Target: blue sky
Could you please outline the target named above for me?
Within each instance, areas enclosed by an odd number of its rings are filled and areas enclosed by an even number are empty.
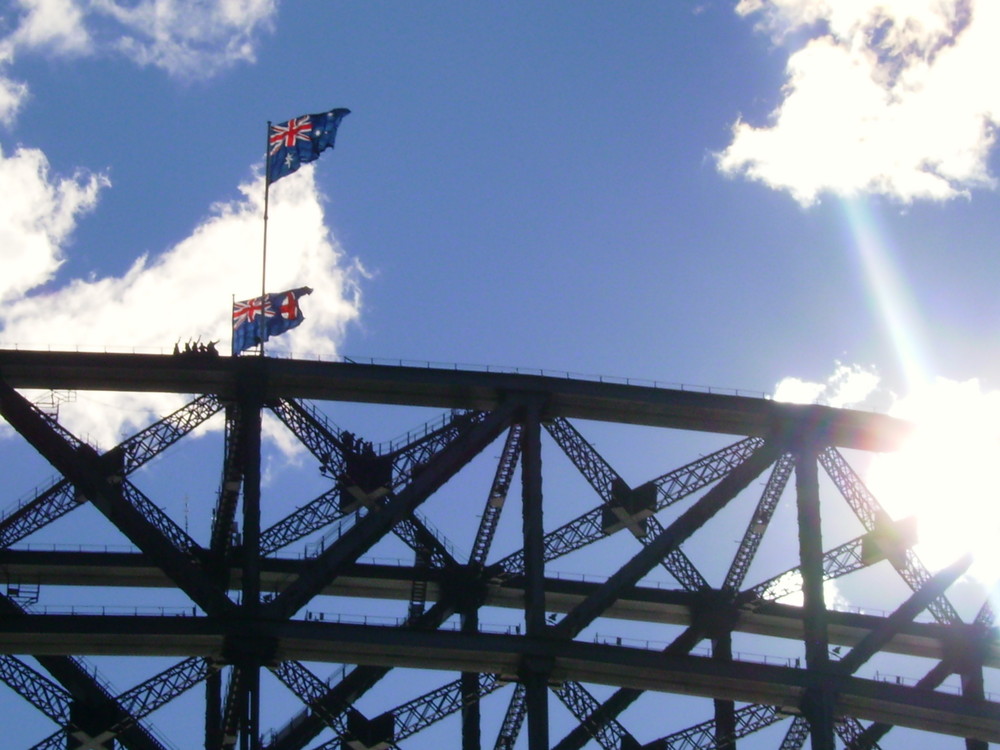
[[[995,341],[1000,318],[996,131],[1000,102],[994,85],[1000,13],[989,0],[897,0],[893,2],[789,0],[502,3],[235,0],[222,4],[180,0],[10,0],[0,3],[0,303],[0,347],[170,351],[175,341],[219,339],[227,350],[230,303],[260,292],[265,123],[334,107],[350,107],[333,151],[272,187],[268,250],[268,291],[311,285],[304,325],[273,342],[272,353],[497,365],[630,377],[890,409],[911,417],[956,396],[969,414],[996,414],[1000,367]],[[181,401],[131,399],[109,414],[84,397],[76,408],[77,428],[107,443]],[[997,448],[995,430],[980,441]]]
[[[803,134],[789,113],[800,101],[853,100],[858,84],[815,61],[790,95],[789,63],[818,48],[841,52],[863,35],[863,23],[837,37],[824,23],[794,27],[769,4],[742,3],[639,3],[615,9],[593,4],[473,6],[298,3],[232,3],[245,17],[200,20],[181,3],[162,3],[178,15],[153,33],[138,14],[152,3],[129,4],[135,19],[112,3],[83,3],[79,25],[18,34],[28,20],[45,29],[44,3],[14,3],[6,14],[6,80],[27,89],[8,111],[2,143],[7,171],[32,156],[39,190],[49,192],[31,229],[8,219],[15,246],[33,241],[54,260],[3,295],[25,305],[4,315],[0,337],[6,345],[165,347],[188,336],[223,338],[228,301],[257,293],[260,227],[248,225],[224,247],[178,249],[228,210],[254,215],[240,187],[257,191],[266,122],[340,105],[351,108],[336,149],[295,181],[293,203],[322,211],[308,226],[281,226],[279,194],[270,233],[271,284],[321,284],[327,300],[309,299],[313,314],[344,299],[348,304],[282,342],[288,350],[554,368],[769,391],[786,375],[822,379],[838,361],[875,368],[899,390],[900,355],[858,251],[858,231],[871,231],[908,305],[907,335],[921,343],[930,373],[993,383],[998,373],[987,351],[999,310],[992,289],[991,92],[984,91],[959,127],[984,130],[977,143],[939,123],[891,111],[905,84],[881,87],[885,110],[838,112],[876,120],[868,132]],[[131,305],[133,329],[105,321],[100,314],[141,283],[168,289],[172,298]],[[38,308],[64,304],[89,288],[79,327],[34,323]],[[904,140],[917,151],[868,166],[862,144]],[[975,165],[927,165],[926,154],[978,151]],[[933,3],[917,4],[911,22],[930,25]],[[312,264],[297,258],[307,242],[324,244]],[[948,173],[922,194],[918,176]],[[928,62],[897,55],[894,64],[917,69]],[[871,64],[863,49],[844,65]],[[37,226],[58,223],[38,238]]]

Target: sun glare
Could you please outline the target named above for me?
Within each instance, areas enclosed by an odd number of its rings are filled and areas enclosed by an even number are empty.
[[[915,424],[915,431],[901,450],[875,457],[866,474],[865,482],[894,519],[916,518],[918,541],[915,552],[932,572],[947,566],[969,551],[975,559],[967,574],[996,597],[1000,573],[1000,547],[996,544],[1000,526],[1000,500],[994,475],[1000,453],[1000,392],[984,392],[976,379],[961,382],[927,378],[929,358],[920,335],[922,321],[909,286],[896,267],[893,244],[869,203],[861,200],[841,201],[860,273],[868,286],[873,309],[893,344],[908,395],[896,400],[889,413]]]
[[[990,590],[1000,577],[1000,553],[997,542],[1000,531],[1000,500],[998,496],[996,472],[1000,455],[1000,392],[983,393],[977,381],[957,382],[939,380],[918,388],[895,404],[892,414],[915,424],[915,432],[900,450],[877,456],[870,467],[866,480],[871,490],[893,518],[916,517],[919,540],[915,550],[932,572],[948,565],[966,552],[971,552],[975,559],[969,574]]]

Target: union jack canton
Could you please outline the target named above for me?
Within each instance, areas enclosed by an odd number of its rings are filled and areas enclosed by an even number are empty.
[[[351,112],[347,109],[339,108],[324,113],[301,116],[279,124],[269,126],[269,151],[267,169],[267,183],[269,184],[295,171],[303,164],[317,159],[322,151],[328,148],[333,148],[338,127],[342,118]]]

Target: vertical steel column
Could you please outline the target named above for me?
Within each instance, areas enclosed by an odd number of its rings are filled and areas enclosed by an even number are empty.
[[[542,636],[545,631],[544,534],[543,521],[540,437],[541,433],[539,403],[532,401],[525,406],[522,439],[522,523],[525,557],[525,609],[526,631],[529,636]]]
[[[803,582],[803,619],[806,666],[814,673],[828,672],[829,663],[827,621],[823,587],[823,552],[818,477],[818,450],[811,440],[796,449],[796,490],[800,559]],[[831,695],[824,689],[812,689],[804,696],[802,709],[810,724],[812,750],[834,750],[834,727]]]
[[[985,700],[985,684],[983,666],[993,637],[989,633],[992,628],[983,628],[979,633],[978,637],[973,637],[963,642],[959,649],[960,654],[958,661],[963,697],[979,700]],[[989,744],[982,740],[971,738],[965,738],[966,750],[987,750]],[[985,611],[981,610],[975,621],[976,625],[981,627],[987,625],[987,620],[983,616]],[[989,599],[983,608],[988,607]]]
[[[205,720],[205,750],[216,750],[222,745],[222,669],[214,669],[209,674],[205,682],[206,715]]]
[[[242,604],[244,612],[250,618],[256,617],[260,602],[260,487],[261,473],[260,469],[261,453],[261,403],[259,398],[253,394],[241,400],[241,452],[244,464],[243,469],[242,568]]]
[[[546,671],[541,668],[529,668],[524,670],[520,678],[525,687],[525,695],[527,714],[528,736],[528,750],[549,750],[548,701],[548,680]]]
[[[716,699],[714,703],[715,725],[715,738],[717,750],[736,750],[736,743],[735,739],[736,731],[735,702],[731,700]],[[730,632],[712,639],[712,658],[727,662],[732,662],[732,636]]]
[[[546,630],[545,611],[544,560],[544,534],[542,510],[541,438],[540,403],[531,399],[525,406],[523,412],[522,453],[522,522],[525,556],[525,612],[526,634],[528,638],[544,637]],[[542,665],[526,660],[522,667],[521,678],[525,684],[528,726],[528,744],[530,750],[548,750],[547,671]]]
[[[982,701],[985,697],[984,688],[984,679],[981,666],[974,666],[961,672],[962,695],[965,697],[972,697]],[[982,740],[971,738],[966,738],[965,742],[966,746],[966,750],[988,750],[988,743]]]
[[[241,381],[240,396],[241,427],[240,446],[243,463],[242,576],[242,614],[248,623],[254,623],[260,614],[261,595],[260,570],[261,438],[264,385],[264,372],[251,372]],[[246,711],[241,744],[246,750],[260,750],[260,678],[261,658],[251,650],[245,656],[243,667]]]
[[[462,750],[481,750],[481,719],[479,685],[479,674],[472,672],[462,672],[461,680],[462,706],[461,710],[462,730]],[[479,623],[477,610],[471,608],[462,614],[461,627],[463,633],[477,633]]]

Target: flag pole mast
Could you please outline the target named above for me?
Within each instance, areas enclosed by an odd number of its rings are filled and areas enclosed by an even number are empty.
[[[264,356],[265,323],[266,287],[267,232],[268,220],[268,208],[270,177],[269,162],[271,121],[267,121],[267,132],[264,167],[265,171],[265,189],[263,223],[262,270],[261,276],[260,319],[260,348],[259,352],[260,356]]]

